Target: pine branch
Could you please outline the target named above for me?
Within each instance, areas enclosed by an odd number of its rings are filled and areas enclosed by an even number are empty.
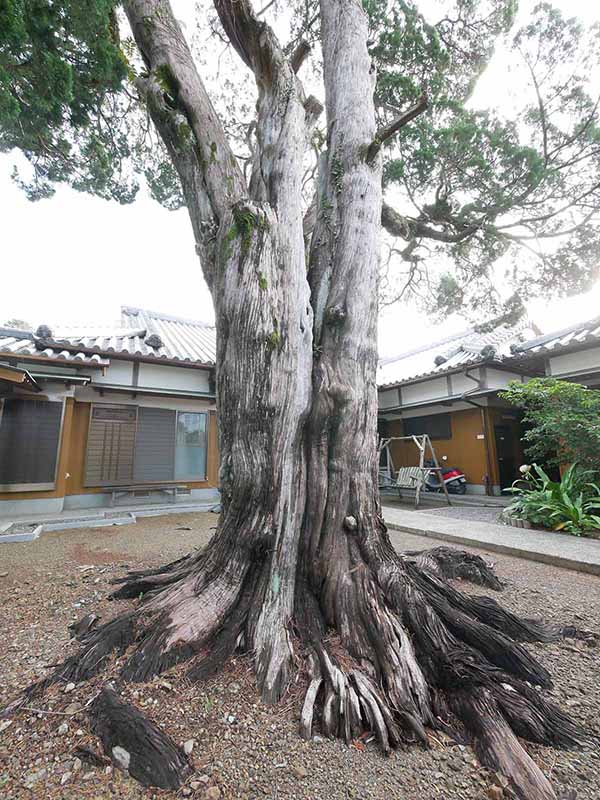
[[[393,136],[406,125],[425,111],[429,106],[429,100],[424,92],[417,102],[387,125],[382,127],[377,131],[376,135],[367,152],[367,160],[372,161],[380,151],[382,145],[385,141]]]

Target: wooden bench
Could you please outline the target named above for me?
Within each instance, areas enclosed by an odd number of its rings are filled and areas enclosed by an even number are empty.
[[[166,484],[152,484],[150,485],[140,485],[116,486],[106,487],[107,491],[111,492],[110,506],[114,507],[116,500],[122,496],[130,496],[134,497],[141,496],[149,496],[153,492],[160,492],[171,495],[172,502],[176,503],[178,493],[190,493],[189,489],[186,485]]]
[[[407,467],[400,467],[396,475],[395,484],[398,488],[416,489],[417,485],[422,484],[424,477],[424,471],[421,467],[413,466]]]

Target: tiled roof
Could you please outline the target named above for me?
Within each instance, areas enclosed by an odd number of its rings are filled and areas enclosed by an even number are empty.
[[[511,347],[526,340],[535,330],[529,320],[523,318],[514,325],[501,325],[489,331],[484,331],[475,327],[437,341],[380,361],[377,382],[380,387],[396,385],[413,379],[444,374],[450,370],[488,361],[501,361],[512,356]]]
[[[53,346],[66,346],[104,354],[138,357],[160,361],[178,361],[195,364],[214,365],[216,356],[216,340],[214,327],[206,323],[133,307],[122,307],[120,321],[114,325],[100,324],[58,326],[52,333],[53,338],[46,341]]]
[[[600,316],[591,320],[581,323],[531,339],[518,346],[517,351],[528,355],[546,353],[565,348],[571,348],[588,343],[600,343]]]
[[[33,358],[51,361],[67,362],[74,366],[84,365],[96,367],[103,367],[108,365],[109,361],[96,354],[88,354],[71,349],[67,350],[57,346],[50,346],[30,332],[7,328],[0,328],[0,361],[3,357],[20,358]]]

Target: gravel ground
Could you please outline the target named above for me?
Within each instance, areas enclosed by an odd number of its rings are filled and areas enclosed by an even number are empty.
[[[502,508],[478,506],[445,506],[441,507],[434,507],[420,508],[419,511],[429,515],[447,517],[457,519],[462,519],[472,521],[478,521],[495,524],[501,524],[500,515],[503,509]]]
[[[373,744],[350,746],[315,735],[312,742],[301,741],[296,730],[302,686],[296,686],[276,709],[256,700],[249,660],[238,657],[213,680],[193,687],[186,682],[182,667],[149,683],[126,687],[124,695],[158,722],[179,743],[194,741],[191,757],[196,772],[177,796],[200,798],[264,798],[295,800],[366,798],[374,800],[480,800],[506,796],[497,792],[498,777],[481,767],[470,749],[458,746],[437,734],[428,752],[414,746],[384,758]],[[60,661],[68,650],[67,624],[93,610],[106,619],[128,606],[125,602],[108,603],[109,580],[129,566],[138,568],[163,563],[206,543],[217,521],[213,514],[187,514],[141,519],[136,525],[49,533],[30,543],[0,545],[0,641],[4,642],[0,659],[0,707],[24,685],[47,674],[49,666]],[[174,796],[156,789],[146,789],[109,766],[91,766],[73,756],[77,745],[99,750],[82,709],[94,686],[78,685],[68,694],[56,687],[11,720],[0,721],[0,797],[72,800],[127,798],[142,800]],[[494,554],[499,574],[509,582],[501,600],[515,611],[600,631],[600,582],[598,578]],[[555,676],[556,688],[550,693],[593,733],[600,736],[600,657],[597,649],[567,640],[555,644],[530,647]],[[550,775],[562,796],[569,788],[578,800],[600,799],[600,753],[594,752],[565,753],[532,746],[529,751]],[[435,546],[433,540],[391,531],[393,543],[404,550]]]

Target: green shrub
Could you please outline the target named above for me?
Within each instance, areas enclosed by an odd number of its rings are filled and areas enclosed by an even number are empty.
[[[529,426],[523,437],[527,457],[538,462],[543,461],[553,465],[557,465],[577,462],[585,470],[591,470],[600,481],[600,391],[587,388],[579,384],[552,378],[536,378],[525,383],[511,382],[506,390],[499,396],[524,410],[524,422]]]
[[[589,480],[590,470],[582,470],[575,462],[564,473],[560,482],[552,481],[543,469],[536,464],[522,467],[524,478],[514,482],[512,487],[505,490],[516,495],[513,503],[507,508],[507,512],[535,524],[557,531],[561,531],[577,535],[584,535],[591,531],[600,530],[600,516],[596,512],[600,510],[600,487]]]

